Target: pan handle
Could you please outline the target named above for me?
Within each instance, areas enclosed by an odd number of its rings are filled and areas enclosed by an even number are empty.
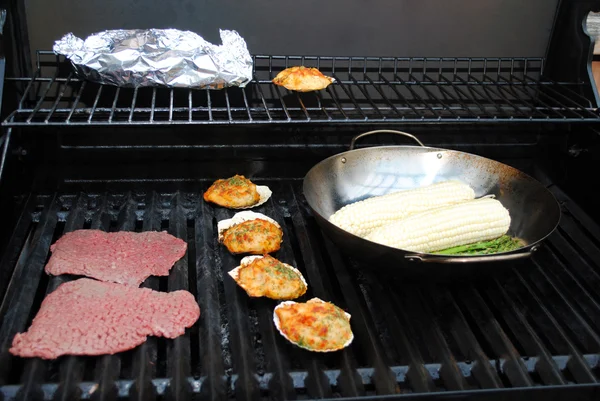
[[[350,145],[349,150],[353,150],[355,146],[355,142],[359,139],[365,136],[382,133],[390,133],[405,136],[410,138],[417,142],[420,146],[425,147],[425,145],[418,139],[413,135],[411,134],[400,131],[394,130],[373,130],[375,131],[371,131],[360,134],[354,137],[351,141]]]
[[[516,260],[530,257],[538,249],[537,245],[526,251],[522,252],[504,255],[475,256],[467,257],[448,257],[438,256],[430,257],[432,256],[413,254],[409,255],[405,255],[405,257],[408,261],[415,262],[426,262],[456,264],[465,263],[488,262],[505,261]]]

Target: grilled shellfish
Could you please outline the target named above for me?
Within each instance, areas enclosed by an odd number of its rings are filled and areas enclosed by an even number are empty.
[[[217,179],[207,190],[203,196],[205,201],[214,203],[220,206],[232,209],[246,209],[256,207],[266,202],[270,197],[272,193],[269,187],[255,185],[252,181],[241,175],[236,175],[225,179]]]
[[[335,305],[317,298],[313,298],[305,303],[299,303],[292,301],[286,301],[279,304],[274,311],[274,324],[282,336],[299,347],[316,352],[330,352],[342,349],[350,345],[354,337],[350,324],[350,315]]]
[[[231,219],[222,220],[218,222],[218,239],[220,243],[223,243],[232,254],[247,254],[262,255],[278,251],[283,240],[283,232],[280,225],[274,220],[264,214],[246,211],[236,213]]]
[[[306,281],[299,270],[288,264],[284,263],[269,255],[262,256],[247,256],[242,259],[240,265],[227,273],[236,281],[239,286],[243,288],[250,297],[265,297],[277,300],[288,300],[297,298],[303,295],[307,289],[307,285]]]
[[[276,77],[272,81],[274,84],[285,87],[286,89],[301,92],[315,91],[324,89],[336,80],[335,79],[324,75],[316,68],[300,66],[295,66],[286,69],[278,73]]]

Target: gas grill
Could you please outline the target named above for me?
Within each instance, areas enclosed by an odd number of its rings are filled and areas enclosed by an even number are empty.
[[[121,89],[85,81],[73,74],[70,64],[50,51],[34,50],[31,57],[20,5],[10,2],[3,38],[7,71],[3,80],[0,179],[0,206],[4,213],[0,227],[0,400],[144,400],[379,399],[600,400],[600,220],[592,193],[600,150],[598,95],[589,70],[593,43],[580,27],[589,10],[600,9],[598,1],[560,1],[545,55],[411,57],[394,56],[254,55],[254,80],[243,89],[199,90],[157,88]],[[561,203],[561,224],[531,259],[516,261],[511,270],[459,279],[412,281],[400,275],[380,273],[340,252],[320,230],[302,194],[302,178],[320,160],[348,149],[351,137],[374,128],[401,129],[416,135],[427,145],[475,153],[514,166],[541,181]],[[199,321],[176,340],[152,337],[132,351],[98,357],[65,356],[51,361],[13,357],[8,350],[16,333],[26,331],[46,295],[74,276],[51,277],[43,272],[51,244],[68,231],[93,228],[108,231],[164,230],[187,241],[188,251],[166,277],[150,277],[142,286],[162,291],[189,290],[202,308]],[[274,301],[250,298],[225,274],[240,262],[217,242],[216,223],[234,212],[204,203],[202,194],[214,180],[238,173],[274,190],[270,201],[255,209],[281,222],[285,238],[277,257],[298,268],[310,285],[304,299],[316,297],[333,302],[350,313],[355,340],[348,349],[328,354],[310,353],[288,343],[272,324]],[[275,86],[270,81],[281,69],[295,65],[314,66],[338,81],[324,91],[297,94]],[[360,146],[403,144],[403,140],[382,135],[367,138]]]

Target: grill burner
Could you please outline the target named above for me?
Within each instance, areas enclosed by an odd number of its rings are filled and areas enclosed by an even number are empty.
[[[579,395],[589,400],[600,395],[600,252],[600,229],[556,186],[552,190],[564,207],[561,225],[531,261],[522,262],[506,275],[473,283],[433,285],[403,283],[400,279],[377,277],[345,257],[320,233],[302,197],[300,180],[254,181],[272,187],[273,198],[257,210],[281,222],[285,240],[277,257],[299,268],[310,284],[304,300],[316,296],[333,302],[351,313],[355,341],[348,349],[329,355],[314,354],[298,349],[281,337],[272,324],[273,300],[251,299],[224,273],[238,264],[216,240],[216,221],[232,216],[233,211],[215,208],[201,201],[201,192],[182,191],[161,193],[151,191],[33,194],[24,202],[22,215],[0,266],[0,294],[6,293],[0,309],[0,399],[155,399],[219,399],[302,398],[397,394],[410,398],[418,393],[482,392],[500,399],[514,388],[524,398],[557,396],[567,389],[572,399]],[[175,340],[152,338],[136,349],[110,357],[64,357],[54,361],[13,358],[7,351],[15,333],[26,329],[45,295],[70,277],[49,277],[42,272],[51,244],[63,233],[82,228],[97,228],[105,230],[165,230],[188,241],[188,254],[176,264],[168,278],[150,278],[142,285],[164,291],[187,289],[197,296],[202,312],[199,322],[183,336]],[[202,191],[211,183],[204,181]]]

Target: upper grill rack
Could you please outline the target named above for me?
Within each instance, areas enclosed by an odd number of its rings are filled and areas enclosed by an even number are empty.
[[[15,84],[20,97],[19,105],[3,122],[3,126],[150,125],[194,124],[374,123],[456,122],[582,122],[599,120],[600,115],[591,102],[580,94],[584,82],[556,82],[544,76],[544,58],[398,58],[278,56],[254,56],[254,80],[244,88],[209,90],[154,88],[124,89],[83,81],[76,77],[66,60],[48,51],[38,51],[36,72],[29,78],[6,78],[7,82]],[[292,92],[272,84],[271,80],[280,70],[295,65],[313,66],[337,80],[325,90],[306,93]]]

